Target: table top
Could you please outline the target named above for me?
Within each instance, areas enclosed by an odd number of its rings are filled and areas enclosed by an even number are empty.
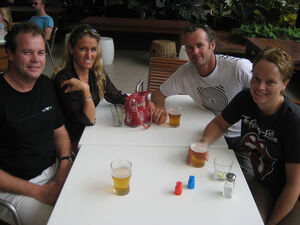
[[[280,48],[284,50],[289,54],[291,55],[291,56],[294,60],[295,64],[300,64],[300,44],[293,40],[278,39],[258,38],[247,38],[248,43],[252,44],[260,50],[264,49],[265,47],[270,46],[276,48]]]
[[[84,145],[80,150],[49,220],[48,225],[62,224],[67,225],[142,225],[164,225],[168,224],[177,225],[187,224],[192,225],[206,224],[241,225],[263,225],[262,221],[244,177],[233,152],[221,147],[210,147],[210,158],[203,168],[194,168],[187,165],[186,160],[187,148],[179,146],[140,146],[94,145]],[[213,160],[214,156],[224,156],[231,157],[234,163],[232,170],[237,178],[232,199],[226,199],[221,195],[225,183],[213,179]],[[133,165],[133,170],[130,185],[130,193],[124,196],[118,196],[112,191],[113,184],[110,172],[110,162],[117,159],[129,159]],[[177,180],[183,182],[183,192],[181,196],[175,196],[174,191]],[[195,175],[196,188],[192,190],[187,189],[187,182],[190,175]]]
[[[203,110],[194,102],[190,96],[184,95],[177,95],[166,98],[167,104],[176,103],[183,106],[183,112],[181,119],[180,126],[176,128],[165,126],[166,125],[161,126],[154,124],[147,130],[141,126],[134,128],[125,125],[122,127],[114,127],[113,124],[110,107],[113,105],[105,101],[104,101],[99,104],[96,110],[96,123],[94,126],[86,127],[80,140],[79,145],[90,144],[103,144],[112,145],[116,144],[120,145],[159,146],[188,146],[192,137],[196,135],[201,134],[206,126],[215,116],[212,112]],[[227,146],[226,142],[223,136],[212,145]]]

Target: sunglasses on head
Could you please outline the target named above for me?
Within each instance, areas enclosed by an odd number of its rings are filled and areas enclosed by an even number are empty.
[[[82,27],[82,28],[77,30],[78,33],[85,32],[83,33],[90,32],[91,32],[99,35],[98,31],[96,29],[89,27]]]

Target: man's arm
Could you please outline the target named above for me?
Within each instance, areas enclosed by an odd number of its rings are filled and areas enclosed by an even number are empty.
[[[52,28],[50,27],[46,27],[45,30],[45,38],[48,42],[49,41],[51,36],[52,30]]]
[[[37,199],[47,204],[54,205],[56,201],[63,186],[65,180],[71,167],[71,162],[67,160],[63,160],[60,164],[54,181],[48,183],[44,185],[40,185],[32,183],[26,180],[13,176],[2,170],[0,170],[0,190],[6,192],[27,196]],[[54,131],[54,142],[57,149],[61,157],[71,155],[71,146],[68,134],[64,126],[62,126]]]
[[[71,156],[71,145],[69,136],[67,131],[64,125],[54,130],[54,144],[60,158],[67,156]],[[68,160],[61,160],[60,163],[58,170],[55,177],[55,182],[57,182],[61,189],[66,179],[72,164],[73,163]]]
[[[292,210],[298,199],[300,194],[300,164],[298,163],[286,163],[285,167],[286,173],[286,183],[284,187],[282,192],[278,198],[274,208],[268,221],[267,220],[267,225],[274,225],[279,223],[283,218],[287,216],[290,211]]]
[[[151,101],[154,103],[155,107],[153,111],[153,122],[160,125],[160,124],[164,123],[167,119],[167,113],[165,109],[165,97],[160,90],[161,89],[157,89],[152,93],[151,97]]]

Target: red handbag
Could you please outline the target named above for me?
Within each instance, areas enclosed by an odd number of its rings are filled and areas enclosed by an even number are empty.
[[[147,91],[143,91],[143,80],[142,80],[140,81],[139,81],[136,87],[136,92],[127,97],[126,98],[124,105],[125,111],[125,122],[128,126],[135,127],[141,125],[146,129],[148,129],[152,124],[152,112],[148,95],[150,93]],[[138,91],[140,86],[142,86],[142,91]]]

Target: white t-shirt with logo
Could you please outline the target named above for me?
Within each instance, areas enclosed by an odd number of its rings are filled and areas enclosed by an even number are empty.
[[[238,93],[245,88],[249,87],[250,80],[252,76],[252,64],[249,60],[225,55],[216,55],[216,66],[213,72],[209,75],[205,77],[201,77],[198,73],[195,66],[190,62],[183,65],[166,81],[159,87],[163,95],[167,97],[172,95],[181,94],[186,94],[191,96],[196,103],[198,103],[201,108],[210,110],[217,115],[222,111],[233,98]],[[241,126],[239,122],[230,127],[224,135],[228,137],[235,137],[240,136]]]

